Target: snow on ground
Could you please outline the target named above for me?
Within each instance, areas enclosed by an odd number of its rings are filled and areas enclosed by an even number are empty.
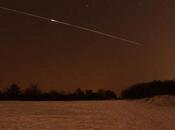
[[[165,96],[156,96],[152,98],[148,99],[146,99],[147,102],[155,105],[166,106],[164,107],[169,106],[171,106],[169,107],[174,106],[175,106],[175,96],[163,95]]]
[[[10,102],[2,101],[0,104],[0,130],[175,130],[175,106],[168,107],[164,107],[138,101],[95,101],[89,102],[91,101],[69,102]]]

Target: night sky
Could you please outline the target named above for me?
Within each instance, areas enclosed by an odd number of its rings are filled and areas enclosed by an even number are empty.
[[[175,35],[175,1],[171,0],[27,0],[0,0],[0,6],[6,7],[27,12],[46,17],[67,22],[118,36],[142,43],[142,46],[129,45],[122,41],[109,38],[92,33],[68,27],[55,23],[3,10],[0,9],[0,87],[4,87],[12,83],[16,83],[27,88],[30,83],[39,83],[42,89],[54,89],[63,90],[61,89],[71,90],[80,87],[86,89],[93,88],[91,89],[106,88],[116,90],[120,90],[133,84],[153,80],[159,80],[173,79],[175,76]]]

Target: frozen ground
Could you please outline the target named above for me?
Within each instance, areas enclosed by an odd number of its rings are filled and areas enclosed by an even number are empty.
[[[8,102],[0,102],[0,130],[175,130],[175,106],[163,106],[155,105],[151,103],[143,101],[106,101],[84,102],[85,101],[79,102]]]

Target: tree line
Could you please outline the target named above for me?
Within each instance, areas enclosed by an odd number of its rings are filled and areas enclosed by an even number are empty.
[[[127,99],[134,99],[149,98],[154,96],[165,95],[175,95],[175,81],[173,80],[167,80],[165,81],[155,81],[143,83],[136,84],[126,89],[122,92],[122,98]]]
[[[52,90],[48,92],[44,92],[39,88],[37,84],[34,84],[24,90],[23,90],[16,84],[12,84],[3,91],[0,91],[0,100],[19,100],[43,101],[63,101],[80,100],[108,100],[117,99],[117,96],[115,92],[110,90],[106,90],[100,89],[98,91],[94,91],[90,89],[88,90],[83,91],[81,88],[76,89],[74,92],[68,93],[67,93],[63,91],[58,91]]]
[[[62,91],[58,91],[52,90],[48,92],[44,92],[39,88],[37,84],[33,84],[27,88],[23,90],[16,84],[12,84],[3,91],[1,89],[0,94],[0,100],[20,100],[47,101],[62,101],[81,100],[106,100],[119,99],[119,97],[114,91],[110,90],[98,89],[100,90],[95,91],[91,89],[85,90],[80,89],[82,88],[78,88],[74,91],[69,93]],[[163,95],[175,95],[175,81],[173,80],[168,80],[164,81],[154,81],[142,83],[140,83],[133,85],[122,91],[121,96],[120,98],[125,99],[134,99],[149,98],[154,96]]]

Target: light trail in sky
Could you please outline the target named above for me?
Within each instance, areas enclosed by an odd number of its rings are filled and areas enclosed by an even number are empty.
[[[114,39],[122,41],[133,45],[141,46],[144,45],[140,43],[135,41],[124,38],[117,36],[106,33],[92,29],[88,28],[73,24],[61,21],[54,19],[41,16],[30,13],[23,11],[13,9],[9,8],[3,7],[0,6],[0,9],[16,13],[25,15],[33,17],[40,19],[49,21],[55,23],[61,24],[69,27],[74,28],[85,31],[95,33],[99,35]]]

